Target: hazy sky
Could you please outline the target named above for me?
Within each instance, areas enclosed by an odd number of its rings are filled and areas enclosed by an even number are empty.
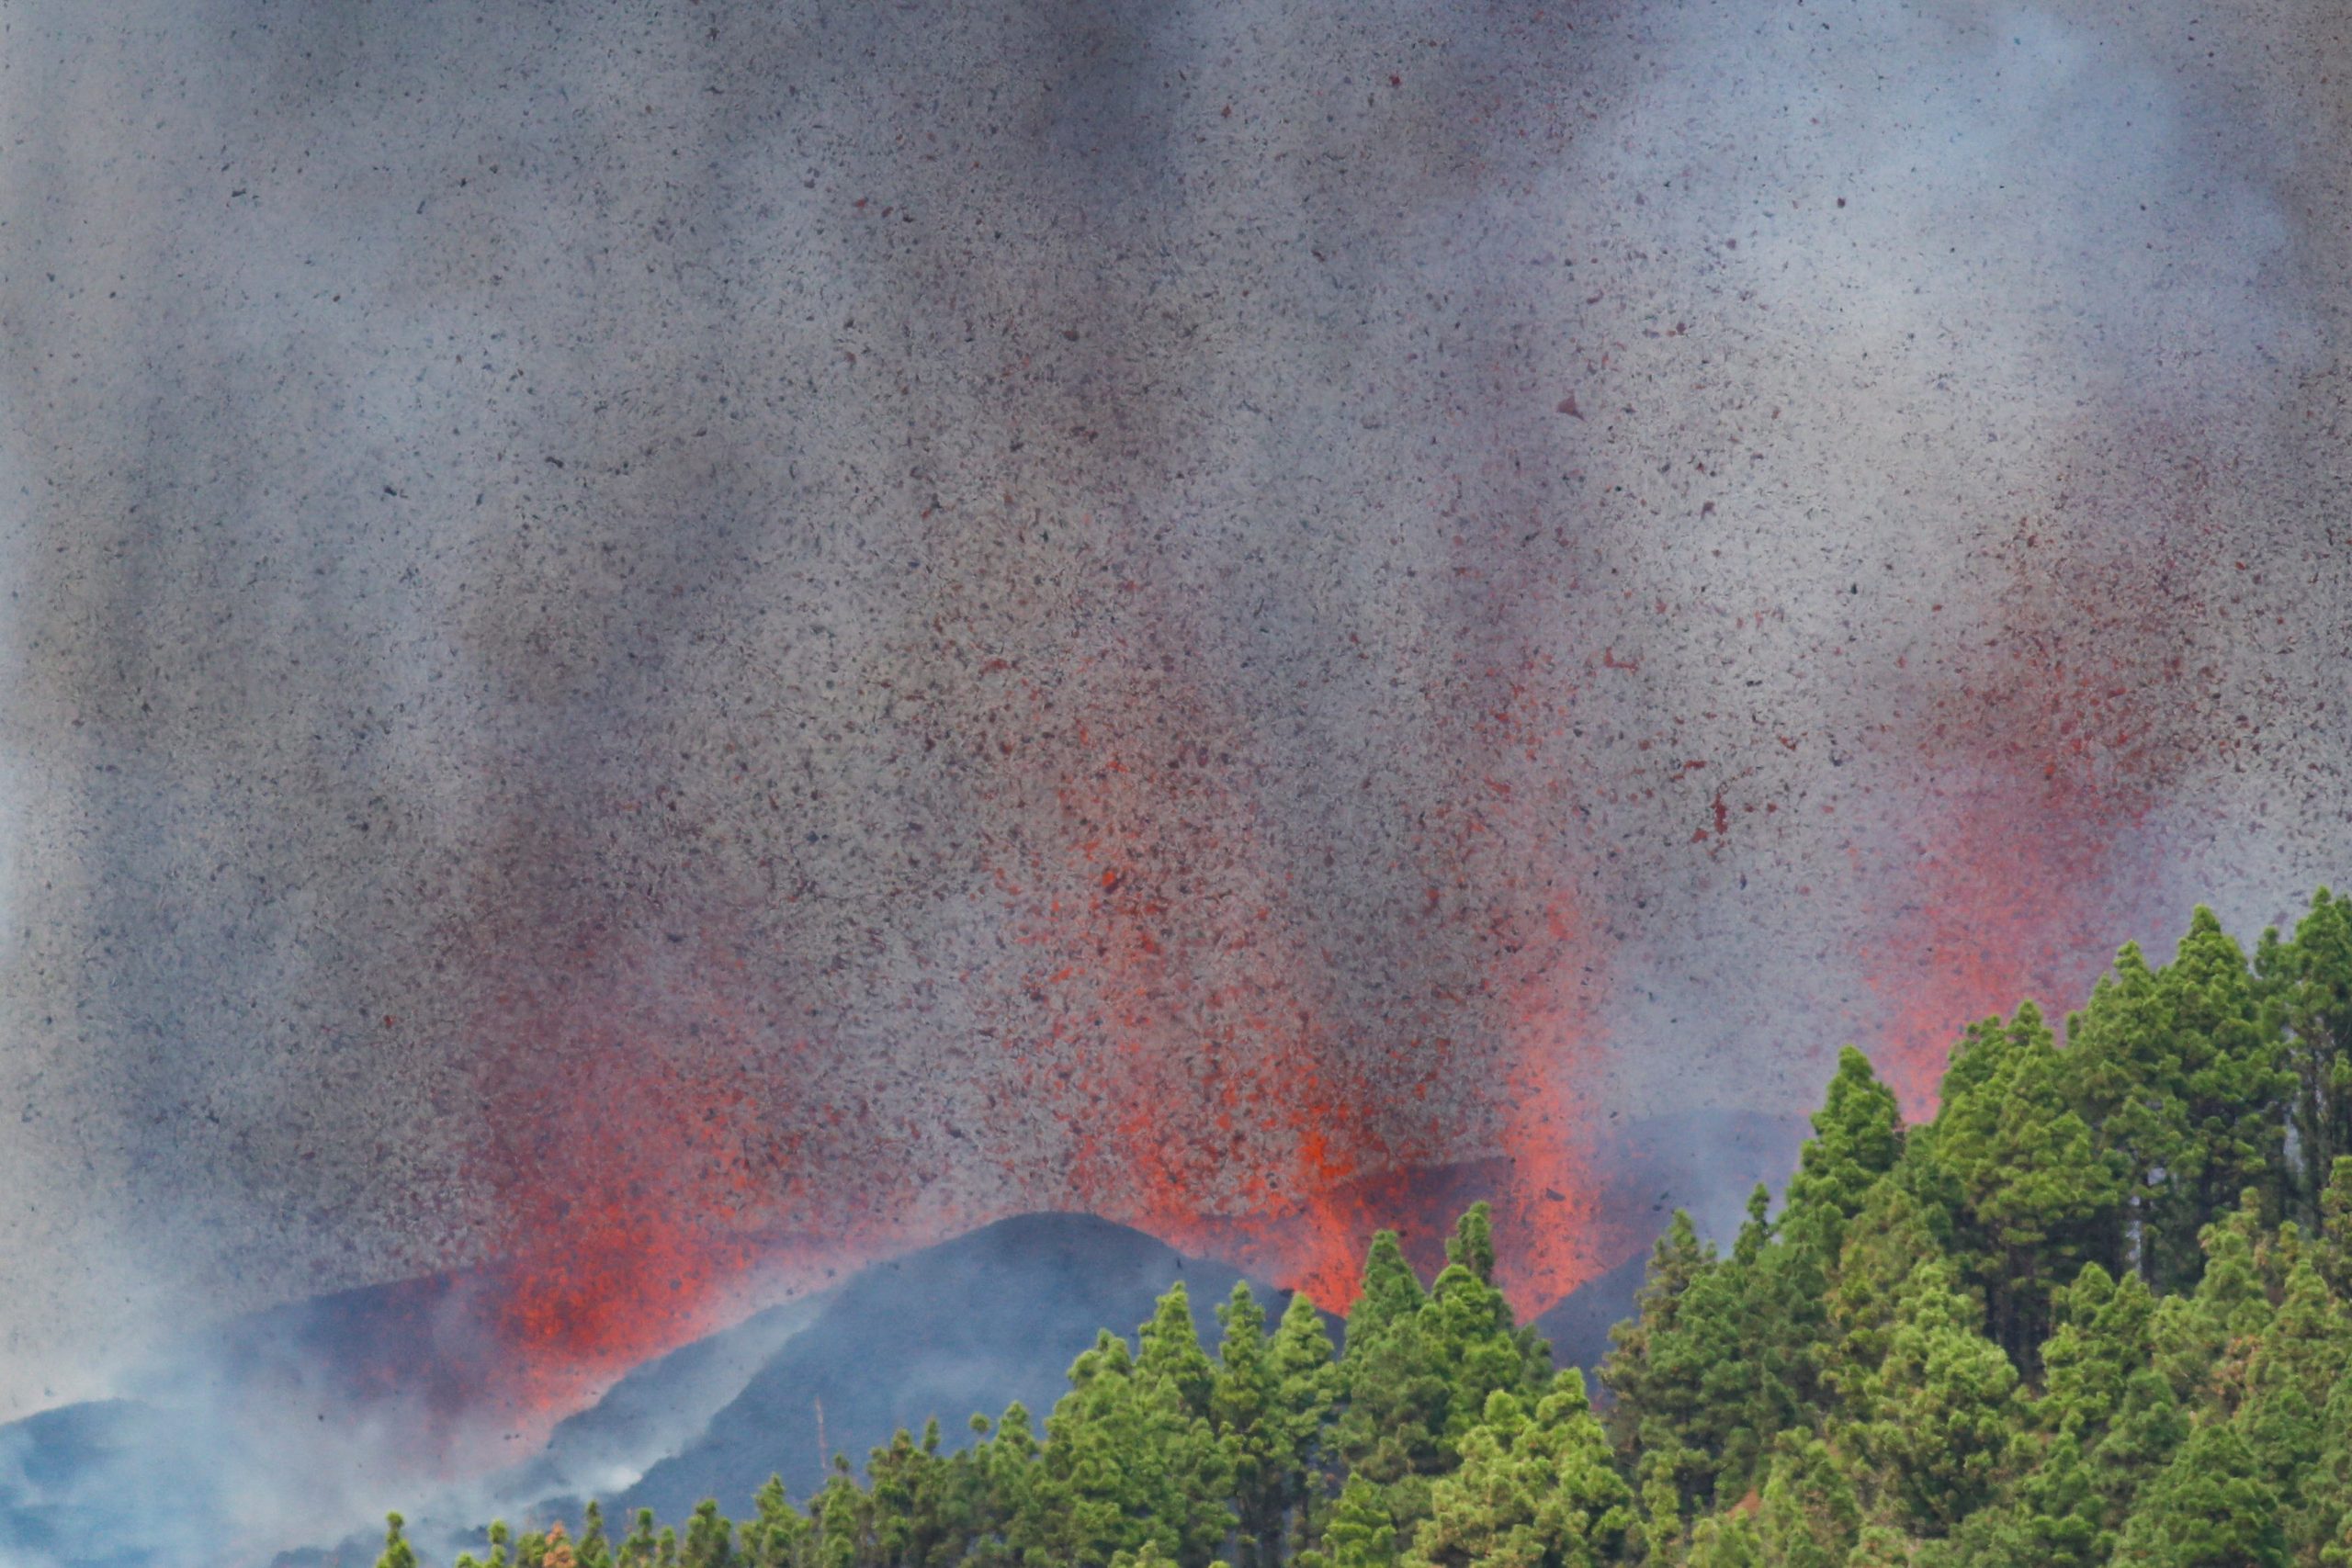
[[[2339,5],[1611,4],[410,4],[0,3],[0,1417],[81,1391],[146,1327],[558,1241],[650,1203],[724,1211],[723,1227],[930,1237],[993,1213],[1073,1205],[1182,1231],[1180,1210],[1295,1217],[1391,1163],[1514,1156],[1574,1198],[1576,1120],[1691,1107],[1805,1110],[1849,1038],[1919,1101],[1951,1027],[2030,988],[2067,1006],[2121,939],[2168,946],[2199,899],[2246,937],[2352,867],[2352,524],[2345,520],[2348,31]]]

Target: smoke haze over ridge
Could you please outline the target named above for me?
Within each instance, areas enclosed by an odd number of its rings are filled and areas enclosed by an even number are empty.
[[[1695,1104],[1802,1111],[1850,1037],[1920,1106],[1951,1029],[2025,990],[2069,1006],[2124,937],[2165,950],[2200,897],[2245,938],[2346,867],[2352,547],[2343,518],[2346,31],[2335,8],[1719,6],[289,6],[220,2],[0,11],[0,483],[8,498],[0,751],[0,1416],[83,1392],[145,1325],[547,1247],[569,1259],[515,1321],[558,1360],[650,1349],[780,1235],[830,1265],[1025,1210],[1086,1207],[1192,1246],[1216,1235],[1277,1284],[1325,1278],[1362,1229],[1356,1195],[1395,1166],[1516,1157],[1522,1222],[1569,1237],[1518,1282],[1539,1298],[1616,1260],[1576,1241],[1589,1122]]]

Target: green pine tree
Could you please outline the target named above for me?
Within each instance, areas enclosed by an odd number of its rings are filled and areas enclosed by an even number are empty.
[[[1670,1355],[1679,1327],[1683,1302],[1694,1282],[1718,1266],[1714,1246],[1700,1241],[1688,1211],[1678,1209],[1653,1248],[1633,1316],[1611,1329],[1611,1348],[1598,1369],[1600,1381],[1614,1397],[1606,1422],[1618,1452],[1630,1463],[1644,1450],[1666,1448],[1679,1450],[1691,1446],[1701,1423],[1699,1383],[1687,1359],[1679,1362]],[[1685,1504],[1697,1500],[1695,1494],[1686,1494]]]
[[[1903,1125],[1894,1093],[1877,1079],[1867,1057],[1850,1043],[1842,1049],[1822,1108],[1810,1120],[1815,1135],[1802,1146],[1799,1168],[1789,1182],[1784,1231],[1817,1224],[1823,1251],[1833,1258],[1842,1247],[1844,1224],[1860,1211],[1870,1190],[1894,1165],[1902,1145]]]
[[[2193,1431],[2168,1465],[2151,1481],[2133,1507],[2114,1556],[2118,1568],[2288,1568],[2278,1496],[2260,1476],[2260,1467],[2240,1435],[2229,1425],[2216,1423]]]
[[[1581,1568],[1616,1562],[1634,1520],[1632,1494],[1611,1461],[1607,1437],[1587,1401],[1580,1374],[1570,1369],[1531,1415],[1510,1390],[1494,1390],[1480,1418],[1463,1433],[1460,1465],[1431,1486],[1429,1516],[1415,1534],[1403,1560],[1416,1568],[1472,1568],[1473,1564],[1538,1563]]]
[[[1774,1568],[1841,1568],[1859,1539],[1862,1521],[1860,1495],[1847,1462],[1823,1440],[1792,1431],[1777,1440],[1761,1490],[1760,1529],[1763,1562]]]
[[[1324,1549],[1312,1568],[1395,1568],[1398,1559],[1396,1526],[1380,1489],[1360,1474],[1350,1473],[1343,1485],[1324,1539]],[[1302,1557],[1302,1568],[1309,1567]]]
[[[2124,1203],[2120,1156],[2099,1146],[2087,1122],[2070,1106],[2069,1067],[2036,1007],[2027,1001],[2004,1029],[1992,1020],[1971,1033],[1953,1066],[1963,1086],[1942,1101],[1934,1156],[1951,1175],[1969,1221],[1959,1241],[1973,1280],[1987,1292],[1992,1337],[2020,1364],[2029,1366],[2048,1327],[2052,1295],[2087,1261],[2119,1264]]]
[[[413,1550],[403,1538],[404,1518],[395,1511],[387,1515],[387,1529],[384,1548],[377,1562],[376,1568],[416,1568],[416,1560]]]
[[[2007,1476],[2013,1436],[2022,1427],[2025,1409],[2017,1371],[2004,1353],[1979,1331],[1980,1314],[1958,1288],[1948,1262],[1933,1258],[1919,1264],[1903,1295],[1885,1360],[1867,1382],[1873,1418],[1855,1428],[1858,1445],[1881,1473],[1897,1517],[1917,1534],[1946,1535],[1967,1515],[1991,1499]]]

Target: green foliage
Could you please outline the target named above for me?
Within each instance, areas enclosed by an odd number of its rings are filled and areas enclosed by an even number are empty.
[[[1611,1461],[1607,1437],[1589,1405],[1580,1374],[1571,1369],[1530,1413],[1511,1391],[1491,1392],[1482,1414],[1462,1435],[1459,1464],[1431,1486],[1429,1513],[1403,1560],[1412,1568],[1471,1568],[1472,1564],[1539,1563],[1584,1568],[1617,1561],[1634,1519],[1631,1490]]]
[[[1225,1332],[1210,1398],[1213,1423],[1233,1468],[1233,1502],[1239,1527],[1236,1561],[1244,1568],[1280,1562],[1292,1543],[1309,1538],[1325,1424],[1339,1394],[1339,1376],[1328,1331],[1309,1300],[1294,1294],[1272,1337],[1265,1336],[1263,1311],[1246,1283],[1237,1282],[1228,1303],[1218,1310]]]
[[[1895,1096],[1876,1077],[1866,1055],[1849,1044],[1843,1048],[1822,1110],[1811,1118],[1815,1136],[1804,1145],[1786,1197],[1793,1228],[1798,1215],[1823,1226],[1823,1248],[1834,1256],[1841,1245],[1844,1223],[1859,1212],[1880,1178],[1894,1167],[1902,1145],[1902,1125]]]
[[[2051,1295],[2087,1260],[2113,1263],[2122,1198],[2119,1157],[2098,1146],[2089,1126],[2069,1103],[2064,1060],[2034,1004],[2027,1002],[2004,1029],[1992,1021],[1971,1032],[1953,1065],[1964,1086],[1944,1099],[1934,1156],[1957,1190],[1965,1223],[1956,1248],[1988,1297],[1994,1337],[2011,1356],[2026,1360],[2048,1330]]]
[[[2275,931],[2266,931],[2257,947],[2255,968],[2270,1024],[2283,1035],[2285,1062],[2295,1082],[2290,1128],[2300,1151],[2295,1185],[2298,1206],[2307,1219],[2316,1219],[2321,1195],[2327,1190],[2337,1161],[2352,1156],[2352,899],[2335,897],[2324,886],[2317,891],[2290,943],[2281,942]]]
[[[1779,1568],[1840,1568],[1859,1537],[1861,1521],[1860,1497],[1848,1463],[1823,1440],[1789,1432],[1776,1445],[1761,1491],[1760,1522],[1764,1562]]]
[[[1235,1521],[1228,1497],[1233,1469],[1227,1445],[1217,1438],[1208,1416],[1215,1376],[1198,1341],[1182,1283],[1172,1287],[1139,1336],[1140,1350],[1131,1359],[1125,1341],[1105,1331],[1070,1370],[1071,1388],[1048,1418],[1036,1474],[1009,1528],[1012,1545],[1023,1560],[1035,1564],[1106,1565],[1119,1553],[1153,1549],[1188,1568],[1208,1563]]]
[[[2255,1456],[2233,1427],[2218,1423],[2194,1431],[2169,1465],[2148,1484],[2133,1513],[2112,1561],[2137,1568],[2282,1568],[2288,1562],[2277,1495],[2261,1477]]]
[[[1678,1209],[1653,1249],[1636,1301],[1636,1314],[1611,1328],[1611,1348],[1599,1370],[1603,1383],[1617,1396],[1606,1422],[1620,1454],[1683,1445],[1700,1422],[1698,1367],[1679,1354],[1687,1343],[1680,1325],[1685,1297],[1697,1280],[1718,1267],[1714,1247],[1699,1239],[1688,1211]]]
[[[1485,1204],[1463,1215],[1426,1287],[1389,1231],[1374,1235],[1340,1356],[1312,1303],[1294,1296],[1275,1325],[1246,1287],[1222,1305],[1216,1355],[1203,1350],[1181,1285],[1129,1341],[1107,1331],[1078,1360],[1040,1438],[1019,1404],[959,1454],[904,1432],[797,1508],[773,1479],[740,1525],[703,1504],[676,1533],[640,1512],[616,1544],[592,1504],[578,1538],[491,1529],[488,1568],[1560,1568],[1624,1562],[1668,1568],[2220,1568],[2222,1564],[2352,1566],[2352,902],[2321,890],[2290,935],[2265,931],[2251,959],[2201,908],[2167,965],[2126,946],[2059,1040],[2032,1002],[1962,1032],[1931,1122],[1909,1128],[1861,1052],[1843,1050],[1778,1215],[1762,1188],[1727,1253],[1677,1211],[1653,1248],[1634,1317],[1612,1331],[1600,1413],[1496,1288],[1497,1242]],[[394,1515],[378,1568],[415,1568]]]
[[[1380,1489],[1359,1473],[1350,1473],[1342,1486],[1324,1541],[1324,1551],[1317,1560],[1317,1568],[1393,1568],[1397,1561],[1397,1529]]]
[[[1918,1264],[1901,1298],[1884,1360],[1865,1382],[1872,1416],[1854,1428],[1854,1443],[1879,1469],[1899,1521],[1921,1534],[1942,1535],[1992,1498],[2004,1475],[2013,1436],[2024,1424],[2018,1374],[2007,1357],[1976,1328],[1980,1314],[1956,1289],[1950,1263],[1931,1257]]]
[[[403,1539],[404,1518],[395,1511],[387,1515],[387,1529],[384,1550],[377,1562],[376,1568],[415,1568],[415,1558],[413,1550]]]

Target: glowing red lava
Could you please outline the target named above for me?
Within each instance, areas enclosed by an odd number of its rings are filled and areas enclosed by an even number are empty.
[[[944,590],[922,643],[892,650],[893,742],[910,755],[952,755],[969,899],[996,946],[969,948],[956,981],[972,1086],[952,1142],[903,1129],[936,1089],[904,1083],[890,1045],[778,1044],[779,1019],[805,1017],[786,971],[746,973],[761,940],[719,919],[631,908],[591,851],[542,825],[484,919],[480,1097],[492,1115],[471,1167],[509,1281],[494,1317],[523,1373],[517,1400],[551,1411],[630,1364],[713,1325],[752,1280],[784,1264],[813,1276],[1022,1210],[1084,1209],[1223,1258],[1340,1312],[1351,1303],[1370,1233],[1400,1223],[1430,1238],[1452,1218],[1422,1213],[1420,1172],[1477,1168],[1491,1175],[1508,1292],[1521,1313],[1536,1313],[1608,1263],[1587,1146],[1598,953],[1568,881],[1577,859],[1565,685],[1541,655],[1459,655],[1426,698],[1441,719],[1434,764],[1360,798],[1385,812],[1394,904],[1334,918],[1302,891],[1298,867],[1332,859],[1301,813],[1270,809],[1253,734],[1222,702],[1173,598],[1140,582],[1149,554],[1112,528],[1057,569],[1073,581],[1097,573],[1117,617],[1038,602],[1040,575],[984,554],[968,565],[985,593]]]
[[[495,1288],[484,1325],[500,1348],[486,1393],[527,1421],[562,1414],[624,1371],[761,1304],[746,1290],[771,1296],[821,1280],[908,1244],[909,1191],[921,1173],[876,1155],[891,1142],[866,1114],[826,1097],[821,1051],[763,1042],[746,1022],[748,982],[730,944],[699,931],[652,953],[622,942],[548,953],[491,999],[480,1024],[479,1097],[493,1112],[469,1172],[487,1193]],[[829,1183],[828,1173],[854,1168],[855,1182]]]
[[[2208,613],[2199,597],[2215,574],[2206,465],[2178,430],[2164,427],[2138,433],[2146,450],[2184,452],[2150,495],[2127,500],[2078,498],[2061,517],[2026,517],[1985,549],[1985,575],[2001,585],[1990,613],[1996,634],[1954,655],[1951,684],[1915,686],[1903,708],[1917,727],[1900,733],[1928,769],[1898,904],[1880,913],[1889,939],[1868,954],[1870,980],[1886,1008],[1880,1067],[1913,1119],[1929,1116],[1950,1047],[1967,1023],[2035,997],[2052,1018],[2079,1004],[2112,953],[2097,945],[2135,927],[2147,895],[2134,836],[2175,781],[2215,747],[2207,710],[2222,654],[2198,645],[2225,621]]]

